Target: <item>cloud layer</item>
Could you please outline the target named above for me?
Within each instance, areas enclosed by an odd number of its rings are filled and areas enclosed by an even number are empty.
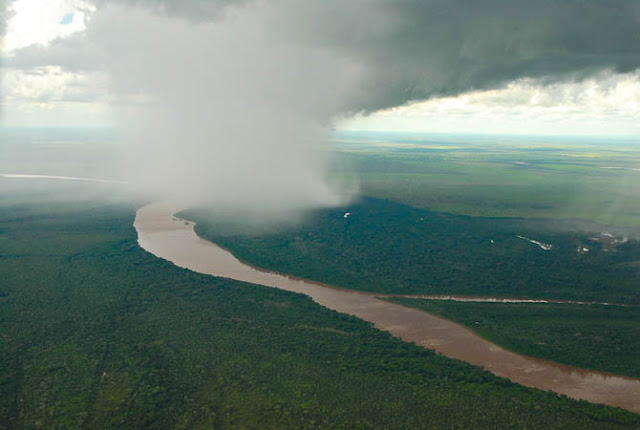
[[[438,95],[459,93],[473,89],[491,88],[522,77],[555,79],[577,79],[604,69],[627,72],[640,67],[640,3],[632,0],[615,0],[604,2],[598,0],[572,1],[542,0],[536,2],[519,0],[491,0],[480,2],[469,0],[355,0],[347,3],[335,0],[319,2],[292,0],[217,2],[198,0],[180,2],[179,7],[173,2],[147,0],[134,3],[200,22],[208,19],[222,21],[229,18],[224,12],[232,8],[261,17],[265,25],[265,37],[285,43],[295,42],[306,49],[323,49],[361,66],[360,90],[353,90],[341,108],[349,110],[376,110]]]
[[[86,30],[43,46],[28,46],[6,60],[9,67],[23,70],[59,66],[68,73],[98,76],[103,73],[109,80],[109,99],[118,109],[118,123],[139,131],[127,137],[137,144],[131,145],[132,175],[140,182],[167,193],[188,194],[229,203],[292,208],[339,203],[349,196],[353,185],[336,185],[329,173],[330,153],[320,145],[334,119],[359,112],[371,112],[433,97],[500,88],[515,80],[532,79],[541,84],[583,80],[608,70],[619,74],[640,68],[640,3],[634,0],[584,1],[531,0],[357,0],[345,1],[277,0],[184,0],[179,2],[155,0],[99,1]]]
[[[219,204],[285,211],[308,207],[337,204],[347,199],[353,188],[347,184],[334,185],[328,176],[329,152],[319,144],[329,137],[322,125],[339,106],[341,85],[347,88],[353,85],[348,65],[330,52],[275,41],[269,37],[267,11],[256,11],[255,6],[228,11],[226,16],[211,22],[192,22],[151,13],[146,9],[117,6],[106,7],[95,16],[87,36],[98,46],[106,59],[113,90],[122,97],[134,94],[146,95],[136,108],[120,111],[120,123],[144,131],[135,135],[131,160],[133,181],[175,195],[212,200]],[[112,34],[114,23],[118,24],[118,36]],[[122,46],[128,50],[122,56]]]
[[[497,89],[471,91],[452,96],[440,97],[383,110],[369,115],[358,115],[339,123],[340,129],[379,131],[425,131],[446,133],[452,131],[473,133],[543,135],[640,136],[640,71],[629,73],[615,73],[607,71],[577,82],[544,82],[544,80],[526,78],[517,80]]]

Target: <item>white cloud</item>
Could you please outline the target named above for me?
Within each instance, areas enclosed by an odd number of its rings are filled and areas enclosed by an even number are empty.
[[[107,104],[108,94],[108,83],[106,74],[97,71],[85,72],[71,71],[65,61],[60,62],[47,56],[53,43],[85,31],[90,18],[96,10],[94,5],[84,0],[14,0],[7,6],[8,16],[5,36],[1,47],[6,66],[1,76],[2,112],[2,123],[9,126],[52,125],[106,125],[111,123],[110,109]],[[71,54],[57,58],[73,59]],[[76,50],[73,55],[81,55],[85,52]],[[40,58],[32,58],[35,52]]]
[[[61,66],[42,66],[28,71],[18,70],[8,70],[3,77],[1,90],[6,101],[33,102],[43,104],[52,104],[63,100],[81,102],[94,101],[101,98],[107,86],[106,77],[99,73],[77,73],[66,71]]]
[[[28,70],[10,69],[3,74],[1,83],[3,123],[15,126],[45,125],[50,126],[107,126],[111,124],[111,113],[108,104],[107,78],[105,74],[97,72],[91,73],[78,73],[66,71],[61,66],[43,66]]]
[[[183,38],[187,47],[206,45],[208,57],[228,58],[231,69],[246,62],[260,64],[263,48],[245,59],[224,43],[218,47],[206,26],[156,16],[153,21],[159,25],[145,28],[129,22],[140,18],[141,9],[124,7],[122,16],[113,16],[106,2],[100,14],[90,0],[15,0],[8,6],[10,14],[4,48],[5,68],[2,89],[5,124],[21,112],[52,112],[63,107],[67,112],[72,104],[116,103],[121,111],[131,110],[137,118],[149,103],[149,87],[154,88],[156,77],[170,74],[187,76],[200,73],[197,67],[186,72],[179,58],[186,57],[186,63],[200,53],[186,55],[178,39],[167,36],[180,24],[199,34],[195,42]],[[520,79],[500,89],[469,92],[453,97],[439,98],[381,111],[369,116],[352,118],[338,123],[338,128],[373,130],[403,130],[407,131],[566,134],[640,134],[640,73],[617,74],[609,71],[584,81],[547,83],[543,80]],[[277,92],[288,95],[288,88],[295,84],[314,95],[299,98],[307,101],[303,108],[311,112],[312,116],[326,118],[346,110],[349,101],[369,92],[372,84],[360,70],[358,61],[335,61],[342,56],[328,50],[325,58],[308,49],[299,49],[286,59],[293,67],[280,67],[274,57],[263,60],[263,73],[290,77],[282,80],[286,85],[282,88],[253,84],[260,79],[247,79],[247,84],[233,91],[231,86],[221,86],[219,91],[229,91],[236,102],[245,87],[254,92]],[[296,69],[310,61],[306,52],[318,60],[319,68],[312,65],[303,70],[318,74],[314,79],[297,79]],[[107,65],[119,79],[109,88],[106,72],[96,72]],[[229,39],[241,44],[247,38],[248,30],[236,30]],[[273,34],[273,21],[264,26],[262,37],[276,39],[283,35]],[[165,64],[155,58],[163,58],[165,45],[174,45],[169,55],[176,58]],[[234,81],[253,65],[231,72],[230,80]],[[215,67],[217,77],[225,73],[227,61]],[[107,54],[118,60],[116,67],[101,58]],[[337,70],[331,77],[322,66],[327,65]],[[180,84],[180,89],[191,88],[190,78]],[[205,44],[198,37],[208,37],[211,41]],[[255,29],[257,23],[248,23],[247,28]],[[228,23],[234,19],[231,13],[224,21]],[[137,77],[140,71],[145,72],[144,79]],[[315,83],[308,89],[307,81]],[[248,13],[241,8],[235,12]],[[328,90],[318,92],[320,86]]]
[[[86,29],[87,20],[95,10],[95,6],[83,0],[15,0],[8,5],[9,18],[2,47],[3,55],[10,55],[18,49],[33,45],[47,46],[53,39],[64,37]]]
[[[359,116],[341,121],[338,128],[354,130],[445,132],[511,133],[522,134],[574,134],[635,135],[640,134],[640,72],[621,74],[606,72],[584,81],[556,82],[548,84],[540,80],[524,79],[512,82],[500,89],[470,92],[453,97],[438,98],[380,111],[368,116]]]

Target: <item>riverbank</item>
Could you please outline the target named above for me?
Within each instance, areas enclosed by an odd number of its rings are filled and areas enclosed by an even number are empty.
[[[574,398],[621,407],[631,411],[640,412],[640,380],[583,370],[518,355],[505,350],[481,338],[462,326],[427,313],[378,299],[373,295],[361,292],[328,288],[322,285],[258,270],[242,263],[229,253],[195,234],[193,224],[174,218],[174,214],[184,209],[170,202],[159,202],[138,209],[134,225],[137,231],[140,246],[156,256],[167,260],[179,266],[198,272],[281,289],[308,295],[316,302],[330,309],[356,316],[402,339],[436,351],[448,357],[459,359],[484,368],[495,374],[527,386],[553,391]]]
[[[0,316],[4,354],[0,354],[0,428],[20,430],[39,428],[126,429],[275,428],[336,429],[447,429],[546,428],[614,430],[640,428],[640,416],[620,409],[586,403],[518,385],[458,360],[452,360],[396,338],[359,319],[325,309],[303,295],[195,273],[155,257],[138,246],[133,224],[135,208],[101,200],[70,205],[42,197],[27,204],[11,204],[0,198]]]

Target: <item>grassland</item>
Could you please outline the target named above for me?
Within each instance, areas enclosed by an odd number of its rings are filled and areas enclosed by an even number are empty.
[[[471,366],[438,355],[390,337],[360,320],[323,309],[304,296],[196,274],[177,268],[142,251],[135,242],[132,207],[103,203],[55,203],[7,205],[3,200],[0,213],[0,332],[3,340],[0,358],[0,429],[144,429],[395,428],[632,428],[640,426],[638,415],[573,400],[512,384]]]
[[[400,298],[389,299],[407,306],[425,310],[464,325],[483,337],[510,350],[523,354],[550,360],[574,366],[640,378],[640,308],[636,306],[618,306],[528,303],[469,303]]]
[[[336,147],[346,163],[357,171],[363,194],[436,211],[475,216],[544,218],[549,219],[579,219],[604,225],[630,228],[637,231],[640,226],[640,144],[635,140],[534,137],[466,136],[440,136],[343,133],[339,134]]]

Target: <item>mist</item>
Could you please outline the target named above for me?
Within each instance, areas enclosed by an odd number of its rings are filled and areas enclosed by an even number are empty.
[[[357,182],[344,169],[337,169],[331,145],[332,123],[342,118],[439,96],[502,87],[516,79],[533,78],[541,82],[579,81],[606,71],[619,74],[640,68],[640,5],[634,1],[554,1],[492,0],[480,3],[468,0],[354,0],[349,2],[285,0],[204,1],[121,0],[99,3],[85,33],[54,42],[50,47],[28,47],[7,61],[14,67],[35,67],[38,63],[61,64],[68,70],[105,72],[109,78],[110,104],[114,107],[119,140],[125,142],[126,180],[151,194],[268,213],[293,211],[344,204],[357,195]]]
[[[148,195],[132,192],[130,185],[119,180],[122,174],[122,160],[120,156],[120,146],[115,143],[110,132],[98,129],[30,128],[16,129],[0,128],[0,191],[4,206],[24,205],[35,201],[64,203],[72,209],[77,202],[106,202],[131,204],[138,205],[148,200]]]
[[[0,50],[3,44],[6,28],[7,12],[7,7],[6,0],[0,0]],[[3,78],[3,71],[2,56],[0,56],[0,83]],[[0,103],[0,119],[2,114],[2,106]],[[2,96],[0,93],[0,97]]]
[[[356,184],[335,171],[330,144],[330,119],[358,78],[348,60],[324,49],[301,47],[296,44],[269,38],[271,7],[262,3],[230,9],[214,21],[197,23],[152,13],[147,9],[118,6],[106,7],[94,20],[91,36],[103,49],[115,92],[127,98],[127,106],[131,106],[131,94],[142,94],[136,108],[118,111],[123,139],[127,139],[128,181],[156,193],[197,203],[209,202],[272,215],[278,212],[284,215],[301,209],[343,204],[355,194]],[[118,38],[99,39],[104,35],[112,33],[114,23],[118,25]],[[128,51],[122,56],[122,46]]]

